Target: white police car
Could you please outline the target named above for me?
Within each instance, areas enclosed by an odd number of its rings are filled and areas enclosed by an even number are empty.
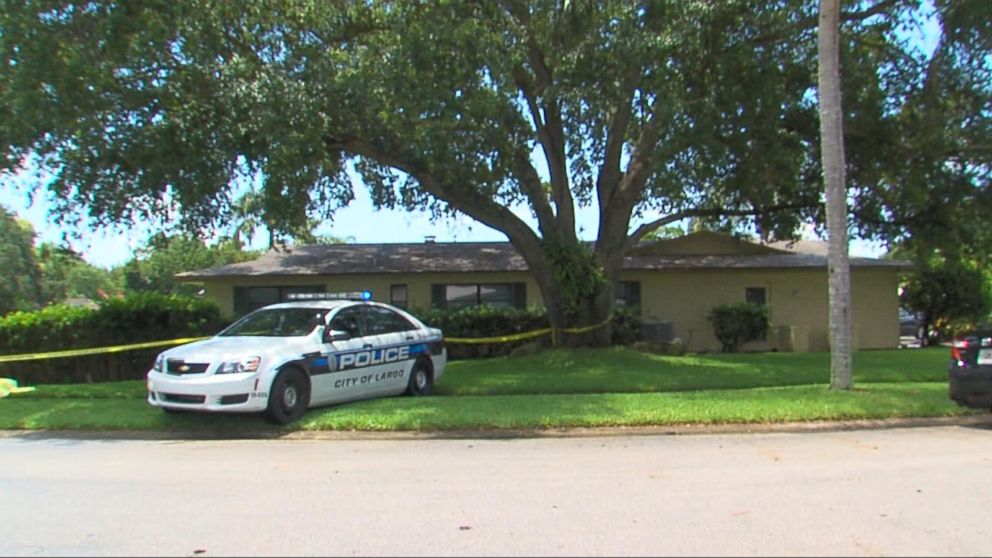
[[[444,373],[447,357],[441,330],[428,327],[402,309],[370,301],[371,292],[355,293],[306,293],[290,298],[295,301],[270,305],[248,314],[212,338],[173,348],[160,354],[147,375],[148,403],[167,411],[188,410],[238,412],[264,411],[272,422],[283,424],[299,419],[308,407],[380,396],[430,394],[434,384]]]

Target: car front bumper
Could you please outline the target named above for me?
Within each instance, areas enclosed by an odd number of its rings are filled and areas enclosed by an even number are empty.
[[[948,368],[950,398],[959,404],[965,406],[992,410],[992,365],[957,366],[953,361]]]
[[[261,411],[266,410],[268,395],[265,391],[258,391],[258,373],[244,373],[217,375],[207,375],[197,378],[181,377],[150,371],[147,376],[147,402],[152,406],[174,409],[231,412],[246,412]]]

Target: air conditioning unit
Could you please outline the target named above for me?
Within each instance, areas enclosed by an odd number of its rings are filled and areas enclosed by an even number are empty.
[[[662,321],[660,322],[643,322],[641,326],[641,336],[643,341],[654,342],[671,342],[675,337],[673,321]]]

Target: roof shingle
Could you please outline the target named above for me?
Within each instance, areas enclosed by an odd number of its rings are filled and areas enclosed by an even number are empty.
[[[528,271],[527,264],[509,242],[428,242],[420,243],[347,244],[295,246],[269,251],[256,260],[177,274],[178,279],[192,280],[237,276],[275,276],[418,273]],[[634,255],[624,258],[624,270],[803,268],[827,268],[827,259],[824,255],[801,253],[716,255]],[[851,267],[906,268],[909,262],[866,258],[850,258]]]

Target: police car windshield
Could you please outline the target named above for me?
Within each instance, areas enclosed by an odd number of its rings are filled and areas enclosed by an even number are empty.
[[[305,336],[311,333],[316,326],[324,324],[324,316],[326,311],[312,308],[278,308],[258,310],[246,316],[218,334],[220,336],[252,336],[275,337],[292,337]]]

